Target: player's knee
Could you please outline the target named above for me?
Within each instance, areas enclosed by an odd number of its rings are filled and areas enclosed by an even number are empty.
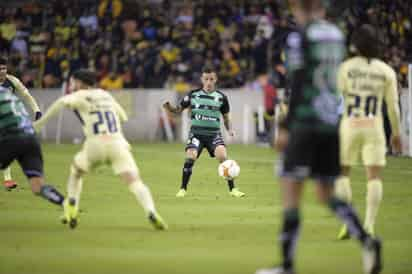
[[[192,159],[194,161],[197,159],[198,155],[197,150],[193,149],[188,149],[186,153],[186,157],[189,159]]]
[[[129,171],[128,171],[121,173],[120,176],[125,183],[130,185],[131,184],[138,182],[142,183],[142,181],[138,175],[137,172]]]
[[[82,177],[80,176],[84,175],[85,172],[78,168],[76,165],[72,164],[70,170],[71,174],[77,178]]]
[[[226,160],[227,159],[227,155],[226,150],[224,146],[218,146],[215,150],[215,157],[220,161],[218,162],[222,162]]]
[[[41,189],[43,182],[42,178],[38,177],[33,177],[29,179],[31,187],[32,192],[35,194],[40,194]]]

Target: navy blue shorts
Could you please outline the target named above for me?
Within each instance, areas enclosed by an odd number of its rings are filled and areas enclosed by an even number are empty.
[[[189,149],[196,149],[199,157],[203,149],[205,148],[208,150],[209,154],[211,157],[215,157],[214,153],[217,146],[221,145],[225,146],[225,144],[222,136],[220,133],[215,135],[210,136],[204,135],[198,135],[191,133],[190,132],[189,136],[185,150],[186,151]]]
[[[29,136],[24,136],[7,139],[0,141],[0,147],[1,151],[0,156],[0,169],[4,169],[8,167],[14,160],[17,160],[27,178],[38,177],[43,177],[43,160],[42,153],[39,141],[37,140],[36,136],[32,135],[27,135]]]

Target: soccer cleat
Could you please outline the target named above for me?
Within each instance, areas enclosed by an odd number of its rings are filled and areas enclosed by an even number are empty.
[[[346,225],[343,225],[340,230],[337,237],[338,240],[345,240],[350,239],[350,234],[348,230]]]
[[[177,192],[176,197],[179,198],[185,197],[186,193],[187,193],[185,189],[181,188],[183,189],[181,189]]]
[[[63,204],[64,211],[64,215],[62,219],[62,223],[65,224],[67,224],[68,223],[70,228],[73,229],[77,226],[78,222],[78,217],[77,219],[78,211],[78,207],[76,206],[76,202],[74,198],[65,199],[65,200]]]
[[[17,187],[17,183],[13,180],[5,180],[3,183],[4,187],[8,190],[10,191],[11,190]]]
[[[368,237],[365,242],[363,246],[363,261],[364,273],[367,274],[376,274],[380,273],[382,269],[382,265],[381,250],[382,249],[380,240],[376,238]]]
[[[166,230],[168,229],[168,225],[166,223],[159,214],[154,212],[150,212],[148,217],[150,222],[151,222],[154,227],[159,230]]]
[[[236,188],[233,188],[229,193],[230,195],[234,197],[239,197],[237,198],[245,196],[245,193],[244,193],[240,191]]]
[[[260,269],[255,272],[255,274],[292,274],[296,273],[292,270],[288,270],[281,266],[272,268],[264,269]]]

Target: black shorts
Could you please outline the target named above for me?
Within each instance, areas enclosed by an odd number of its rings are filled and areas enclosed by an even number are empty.
[[[0,141],[0,147],[1,151],[0,156],[0,169],[4,169],[8,167],[14,160],[18,161],[24,173],[28,178],[35,177],[43,177],[43,161],[41,149],[39,142],[35,136],[25,136],[23,137],[16,137],[12,139],[7,139]]]
[[[215,135],[210,136],[204,135],[198,135],[191,133],[190,132],[189,136],[185,150],[186,151],[189,149],[195,149],[197,150],[198,158],[205,147],[208,151],[211,157],[215,157],[214,153],[217,146],[221,145],[225,146],[225,144],[223,138],[220,133]]]
[[[329,183],[333,183],[340,172],[339,145],[339,141],[338,132],[327,133],[323,132],[319,132],[312,130],[291,130],[289,137],[289,142],[280,160],[279,171],[279,175],[282,177],[290,178],[297,181],[302,181],[308,177],[312,178],[316,180]]]

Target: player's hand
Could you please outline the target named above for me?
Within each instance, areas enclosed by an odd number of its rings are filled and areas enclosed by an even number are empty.
[[[397,154],[401,153],[402,149],[401,140],[400,136],[393,135],[392,137],[391,135],[391,141],[392,151],[396,154]]]
[[[42,112],[38,111],[36,112],[35,113],[35,121],[39,120],[42,116]]]
[[[170,102],[168,101],[163,104],[163,108],[164,108],[169,111],[171,111],[172,108]]]
[[[275,140],[274,144],[275,148],[278,152],[283,152],[287,145],[288,144],[289,134],[288,130],[280,128],[279,129],[278,134],[276,139]]]

